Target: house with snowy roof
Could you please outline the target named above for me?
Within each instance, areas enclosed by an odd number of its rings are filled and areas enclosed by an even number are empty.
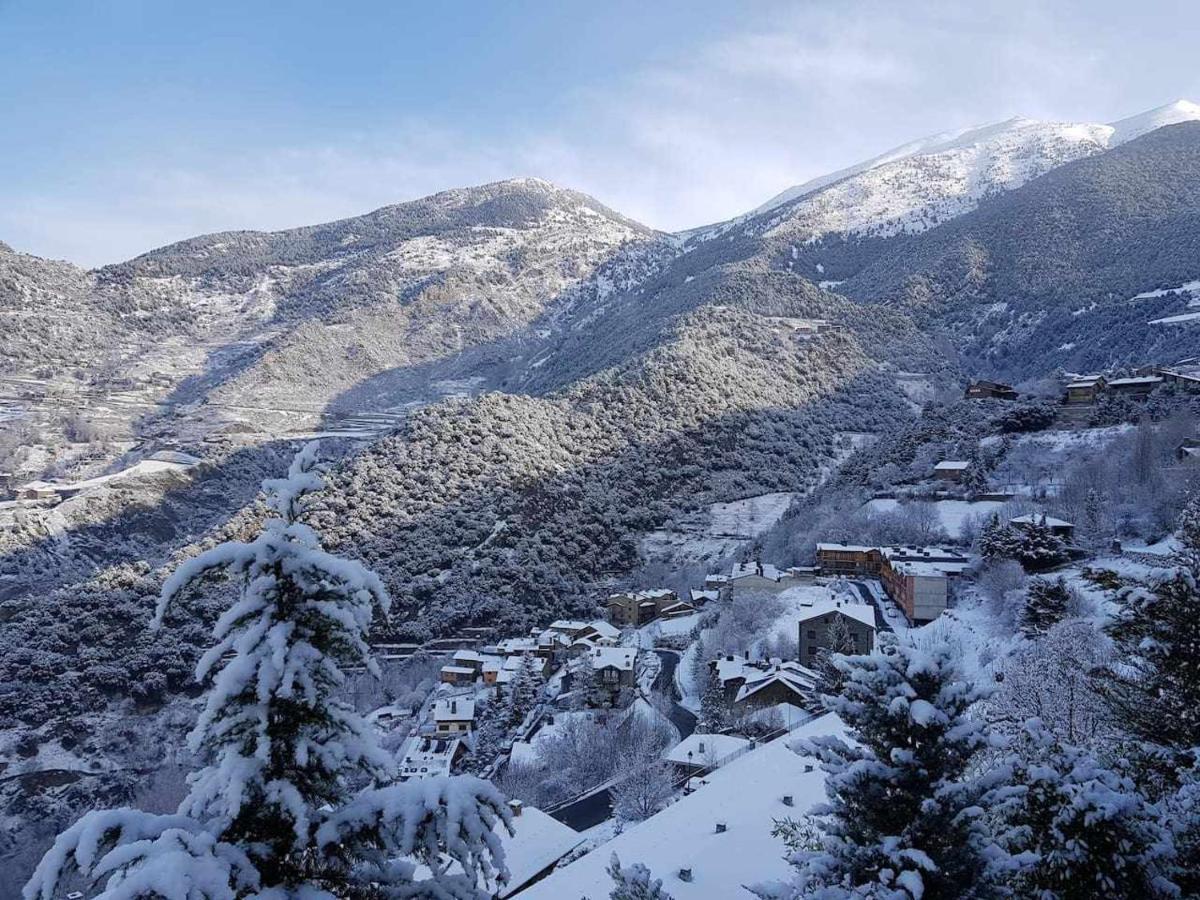
[[[943,460],[935,465],[933,471],[934,477],[939,480],[954,483],[961,483],[971,466],[971,462],[964,460]]]
[[[667,589],[653,589],[636,592],[622,592],[610,594],[607,603],[609,621],[614,625],[621,627],[644,625],[660,617],[674,617],[695,611],[690,604],[682,603],[675,591]]]
[[[781,569],[769,563],[763,564],[760,559],[748,562],[735,564],[730,573],[728,584],[728,594],[733,597],[746,593],[768,593],[775,594],[801,583],[803,579],[794,571]]]
[[[636,682],[636,669],[637,649],[632,647],[597,647],[585,658],[597,674],[599,682],[615,694],[623,688],[632,688]]]
[[[713,770],[747,751],[751,746],[751,740],[740,736],[729,734],[716,734],[694,733],[679,743],[663,756],[664,760],[673,764],[681,775],[688,776],[704,770]]]
[[[1067,541],[1071,541],[1076,526],[1072,522],[1041,513],[1034,513],[1014,517],[1009,520],[1009,524],[1019,529],[1028,529],[1035,526],[1047,528],[1053,534]]]
[[[810,708],[814,702],[815,688],[818,677],[816,672],[794,661],[772,660],[764,666],[745,670],[745,679],[733,699],[734,712],[743,712],[784,703]]]
[[[402,752],[399,767],[399,777],[401,781],[450,775],[454,766],[465,753],[466,749],[461,739],[454,737],[416,736],[409,739]]]
[[[799,661],[801,665],[811,668],[817,664],[821,651],[830,649],[833,645],[833,635],[839,631],[853,644],[851,652],[858,654],[870,653],[874,649],[876,628],[876,611],[873,605],[843,602],[836,598],[829,598],[802,611],[798,622]]]
[[[955,550],[937,547],[882,547],[880,551],[883,561],[880,573],[880,581],[891,599],[903,610],[912,623],[922,624],[932,621],[948,608],[950,581],[962,575],[971,564],[970,557]]]
[[[439,699],[434,703],[433,718],[436,732],[440,735],[450,736],[468,733],[472,730],[475,716],[475,701],[468,697],[449,697]]]
[[[636,861],[647,866],[674,900],[722,900],[747,896],[744,885],[786,879],[791,871],[777,837],[772,834],[775,819],[798,816],[826,800],[825,775],[815,759],[793,752],[793,739],[831,735],[847,739],[845,726],[831,713],[803,724],[790,735],[747,752],[700,779],[693,779],[694,791],[645,821],[627,827],[622,833],[574,861],[559,868],[521,893],[522,900],[573,900],[582,896],[599,897],[612,885],[606,871],[614,852],[625,864]]]

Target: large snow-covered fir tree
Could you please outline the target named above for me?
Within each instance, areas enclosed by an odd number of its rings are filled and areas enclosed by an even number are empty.
[[[815,808],[825,832],[820,851],[798,851],[791,858],[797,872],[790,883],[757,886],[756,893],[773,900],[797,900],[802,897],[842,898],[865,897],[906,900],[989,897],[989,857],[996,849],[982,820],[981,800],[1004,779],[999,769],[982,778],[968,773],[969,762],[989,743],[984,731],[967,710],[986,693],[962,677],[955,664],[953,649],[943,642],[919,649],[899,643],[894,635],[883,634],[875,654],[836,659],[845,676],[842,696],[825,696],[825,708],[838,714],[851,730],[854,746],[832,735],[799,742],[797,748],[821,760],[829,803]]]
[[[997,806],[999,841],[1007,852],[1010,871],[1004,882],[1014,896],[1054,900],[1090,900],[1097,897],[1174,897],[1177,890],[1168,877],[1175,853],[1171,832],[1160,823],[1157,812],[1138,791],[1132,781],[1107,768],[1088,752],[1058,741],[1037,719],[1028,720],[1016,754],[1010,760],[1015,776],[1006,801]]]
[[[214,625],[215,643],[197,665],[196,678],[210,684],[189,745],[207,763],[189,777],[190,790],[175,815],[155,815],[129,809],[90,812],[59,836],[24,889],[27,900],[51,900],[63,878],[73,870],[103,887],[103,900],[130,900],[152,896],[204,900],[393,897],[463,900],[486,897],[477,884],[506,877],[497,826],[509,827],[511,817],[500,794],[489,783],[473,778],[446,778],[392,785],[393,760],[378,747],[368,724],[338,697],[346,666],[359,665],[378,673],[365,640],[374,612],[388,613],[389,597],[377,576],[361,565],[323,552],[316,534],[300,520],[306,496],[323,487],[315,443],[298,452],[286,478],[264,482],[270,515],[254,541],[224,543],[180,565],[163,585],[153,627],[160,627],[171,604],[202,578],[223,571],[240,581],[239,595]]]

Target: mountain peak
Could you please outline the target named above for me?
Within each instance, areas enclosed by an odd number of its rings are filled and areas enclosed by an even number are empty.
[[[1180,99],[1171,103],[1110,123],[1112,134],[1109,142],[1110,146],[1115,146],[1157,129],[1171,125],[1200,120],[1200,104],[1184,99]]]

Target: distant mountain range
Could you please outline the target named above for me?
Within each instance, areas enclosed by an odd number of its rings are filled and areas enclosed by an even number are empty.
[[[117,421],[146,447],[233,439],[250,448],[323,430],[360,440],[339,470],[322,522],[335,543],[376,563],[426,630],[498,615],[514,621],[595,603],[597,585],[647,562],[643,535],[718,503],[760,493],[804,490],[826,471],[847,432],[870,432],[903,415],[931,389],[979,372],[1019,380],[1066,369],[1130,365],[1194,355],[1199,327],[1191,319],[1148,325],[1181,314],[1192,297],[1166,290],[1200,278],[1200,106],[1182,101],[1109,125],[1047,123],[1021,119],[921,140],[793,189],[729,222],[670,236],[641,226],[584,195],[531,178],[451,191],[338,222],[272,233],[234,232],[198,237],[93,272],[0,248],[0,312],[11,325],[0,338],[0,377],[25,420],[43,416],[52,438],[60,409]],[[167,540],[159,559],[196,537],[181,526]],[[55,566],[54,585],[94,567]],[[72,553],[69,527],[55,558]]]

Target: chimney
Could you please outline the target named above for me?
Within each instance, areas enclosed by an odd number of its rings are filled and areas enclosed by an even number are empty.
[[[692,868],[681,868],[678,873],[678,877],[681,881],[690,882],[693,880]]]
[[[515,799],[509,801],[508,805],[514,817],[520,817],[523,809],[523,803],[519,800]]]
[[[718,834],[724,833],[727,831],[727,827],[726,823],[722,821],[718,821],[715,825],[715,833]]]
[[[784,795],[782,799],[783,805],[790,807],[794,806],[794,799],[793,795]]]

